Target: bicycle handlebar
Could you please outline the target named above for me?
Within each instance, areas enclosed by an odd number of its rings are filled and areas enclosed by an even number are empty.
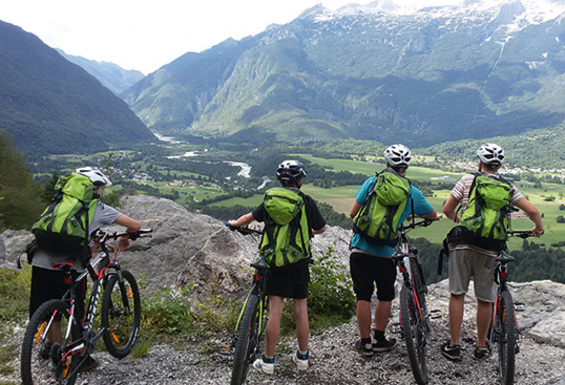
[[[232,231],[236,231],[242,234],[242,235],[257,234],[262,235],[263,231],[250,228],[247,225],[238,227],[234,226],[231,226],[227,221],[226,226]]]
[[[121,237],[125,237],[131,240],[135,240],[139,238],[146,237],[151,237],[151,233],[153,232],[153,228],[147,228],[145,229],[141,229],[134,233],[125,232],[121,233],[114,232],[110,234],[101,230],[99,230],[95,233],[94,237],[99,239],[104,242],[111,239],[117,239]]]
[[[432,219],[423,219],[419,221],[415,222],[412,222],[408,225],[404,225],[404,223],[401,227],[405,230],[409,229],[413,229],[417,227],[426,227],[430,225],[434,222],[437,221],[442,218],[442,215],[438,215],[436,218]]]
[[[534,236],[534,234],[532,230],[518,231],[513,230],[509,230],[507,233],[512,236],[515,236],[519,237],[523,239]]]

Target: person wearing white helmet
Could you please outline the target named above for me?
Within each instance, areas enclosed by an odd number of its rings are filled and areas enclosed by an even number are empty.
[[[64,275],[63,271],[53,267],[53,263],[69,262],[73,264],[73,280],[85,269],[82,259],[71,253],[60,253],[39,248],[34,252],[32,262],[32,277],[29,314],[30,318],[41,304],[51,299],[61,299],[68,288],[63,282]],[[113,224],[117,224],[125,227],[127,232],[136,233],[141,227],[140,223],[98,200],[89,225],[90,235],[101,227]],[[86,176],[93,182],[95,194],[101,194],[104,187],[112,185],[109,179],[101,170],[91,167],[81,167],[74,172]],[[82,286],[76,296],[79,319],[84,316],[84,299],[86,291],[86,277]],[[89,356],[79,370],[84,371],[90,370],[98,365],[98,360],[93,357]],[[128,238],[118,239],[118,250],[125,250],[130,247]]]
[[[298,370],[307,370],[309,355],[308,347],[309,333],[309,324],[307,303],[310,259],[302,259],[287,266],[277,267],[270,266],[266,283],[266,292],[269,297],[269,316],[266,328],[265,353],[253,363],[253,368],[267,374],[273,374],[275,366],[275,349],[280,330],[280,322],[283,312],[284,298],[292,299],[294,306],[298,345],[296,353],[292,355],[292,359],[296,365]],[[307,173],[302,163],[296,160],[285,160],[278,165],[276,173],[278,181],[283,188],[297,191],[303,199],[308,228],[307,230],[309,239],[315,234],[322,234],[326,229],[326,223],[313,199],[309,196],[299,191],[304,178]],[[240,227],[248,224],[255,220],[265,223],[265,230],[269,225],[269,216],[263,202],[255,210],[227,223],[231,227]]]
[[[479,361],[487,358],[490,354],[490,350],[487,344],[487,337],[493,303],[496,295],[496,285],[493,279],[494,270],[496,266],[495,259],[499,252],[493,244],[481,241],[480,246],[471,240],[462,240],[460,244],[452,241],[449,245],[449,284],[450,292],[449,315],[450,339],[441,346],[441,354],[449,360],[457,361],[461,359],[461,351],[459,342],[464,310],[464,302],[469,283],[472,277],[474,283],[475,295],[477,299],[477,339],[472,358]],[[533,204],[528,201],[514,185],[500,176],[498,172],[505,160],[504,150],[498,144],[488,143],[481,146],[476,152],[479,161],[478,173],[465,175],[457,182],[443,208],[444,215],[458,224],[467,209],[475,179],[479,174],[506,183],[510,187],[509,204],[524,211],[534,224],[533,232],[535,236],[541,236],[545,230],[540,213]],[[457,213],[457,206],[461,206],[461,217]]]
[[[350,267],[353,286],[357,301],[356,310],[360,339],[356,341],[355,347],[362,356],[371,356],[378,352],[385,352],[392,349],[396,344],[396,338],[386,339],[385,330],[389,320],[392,301],[395,297],[396,265],[390,258],[395,252],[394,248],[388,244],[376,242],[361,232],[355,231],[351,241]],[[424,197],[420,190],[410,185],[404,208],[400,216],[399,225],[413,214],[428,219],[436,219],[437,213]],[[412,158],[410,150],[402,144],[396,144],[388,147],[383,153],[386,160],[386,168],[381,174],[390,173],[404,178]],[[374,176],[369,178],[362,184],[357,193],[350,212],[350,217],[355,219],[369,199],[370,195],[375,193],[374,189],[380,176]],[[372,321],[371,301],[375,286],[377,290],[377,303]],[[371,328],[373,332],[373,341],[371,337]]]

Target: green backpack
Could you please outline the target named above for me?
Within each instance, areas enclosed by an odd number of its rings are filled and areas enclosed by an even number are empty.
[[[462,215],[460,225],[468,229],[473,236],[495,241],[505,241],[509,238],[507,232],[508,226],[508,215],[510,211],[510,205],[512,190],[510,183],[500,176],[491,177],[477,172],[470,191],[468,206]]]
[[[365,202],[357,214],[354,219],[354,232],[359,233],[369,240],[379,244],[394,246],[397,241],[397,231],[402,214],[406,206],[408,198],[410,194],[411,183],[408,179],[386,169],[380,173],[377,173],[375,183]]]
[[[310,236],[304,200],[301,192],[299,190],[278,187],[268,189],[265,193],[263,202],[267,215],[264,232],[260,246],[260,253],[264,255],[267,262],[271,267],[280,267],[295,263],[302,259],[309,258],[311,253],[310,248]]]
[[[64,253],[75,253],[79,257],[88,258],[89,227],[99,196],[94,193],[94,186],[88,177],[74,172],[60,178],[55,185],[56,195],[41,215],[38,221],[33,224],[32,231],[39,247],[46,250]]]

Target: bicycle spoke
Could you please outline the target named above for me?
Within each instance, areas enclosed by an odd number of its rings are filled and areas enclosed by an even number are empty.
[[[59,300],[52,300],[43,304],[33,315],[25,332],[21,355],[21,373],[23,385],[42,384],[57,384],[72,385],[76,380],[76,369],[79,359],[77,354],[73,354],[64,347],[71,345],[71,341],[67,341],[63,338],[70,321],[68,304]],[[76,339],[80,338],[80,333],[74,324],[71,328],[71,338]]]
[[[111,276],[107,283],[104,294],[101,313],[102,325],[105,330],[103,337],[108,352],[117,358],[122,358],[128,355],[136,341],[139,330],[141,317],[141,305],[139,292],[136,281],[130,272],[123,270],[122,272],[123,282],[120,282],[116,276]]]

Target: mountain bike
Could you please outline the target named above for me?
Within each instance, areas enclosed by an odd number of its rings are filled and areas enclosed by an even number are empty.
[[[128,355],[136,342],[140,326],[141,314],[140,294],[135,278],[129,271],[122,269],[117,259],[117,246],[114,241],[121,237],[126,237],[132,240],[149,235],[152,229],[142,229],[135,233],[107,233],[99,230],[93,237],[92,258],[84,271],[72,282],[72,263],[54,263],[53,267],[64,271],[64,282],[70,286],[61,300],[55,299],[45,302],[34,312],[25,331],[21,353],[21,376],[23,385],[61,384],[70,385],[74,384],[81,367],[94,350],[97,341],[102,338],[109,353],[115,357],[120,359]],[[83,325],[77,314],[77,300],[75,292],[86,276],[90,277],[93,283]],[[100,330],[94,330],[95,317],[99,308],[98,303],[103,288],[101,308]],[[109,249],[108,241],[114,245],[113,250]]]
[[[400,293],[400,328],[403,334],[413,374],[418,384],[428,384],[428,372],[426,364],[426,336],[430,330],[430,318],[438,318],[442,315],[437,311],[428,311],[426,304],[427,289],[417,248],[410,246],[407,236],[407,232],[417,227],[429,226],[434,220],[422,220],[417,222],[413,221],[408,225],[402,225],[398,230],[398,240],[396,251],[391,258],[396,262],[403,279],[403,284]]]
[[[252,285],[239,315],[231,345],[231,349],[233,353],[233,361],[231,381],[231,385],[238,385],[244,383],[251,365],[260,352],[260,345],[261,339],[266,327],[267,320],[268,298],[266,294],[266,273],[268,265],[264,258],[258,254],[258,258],[249,264],[254,268],[254,272],[252,276]],[[235,230],[244,235],[253,234],[263,235],[262,231],[251,229],[247,227],[233,227],[229,226],[230,230]]]
[[[507,283],[508,277],[507,264],[516,259],[503,250],[496,258],[496,266],[494,279],[498,286],[496,298],[493,307],[493,312],[489,329],[489,339],[490,345],[498,345],[499,375],[500,383],[504,385],[511,385],[514,383],[515,361],[516,354],[519,350],[519,335],[517,318],[515,312],[517,310],[524,311],[523,304],[514,304],[511,294],[508,289]],[[509,230],[508,235],[517,236],[524,239],[533,235],[533,231],[515,231]]]

